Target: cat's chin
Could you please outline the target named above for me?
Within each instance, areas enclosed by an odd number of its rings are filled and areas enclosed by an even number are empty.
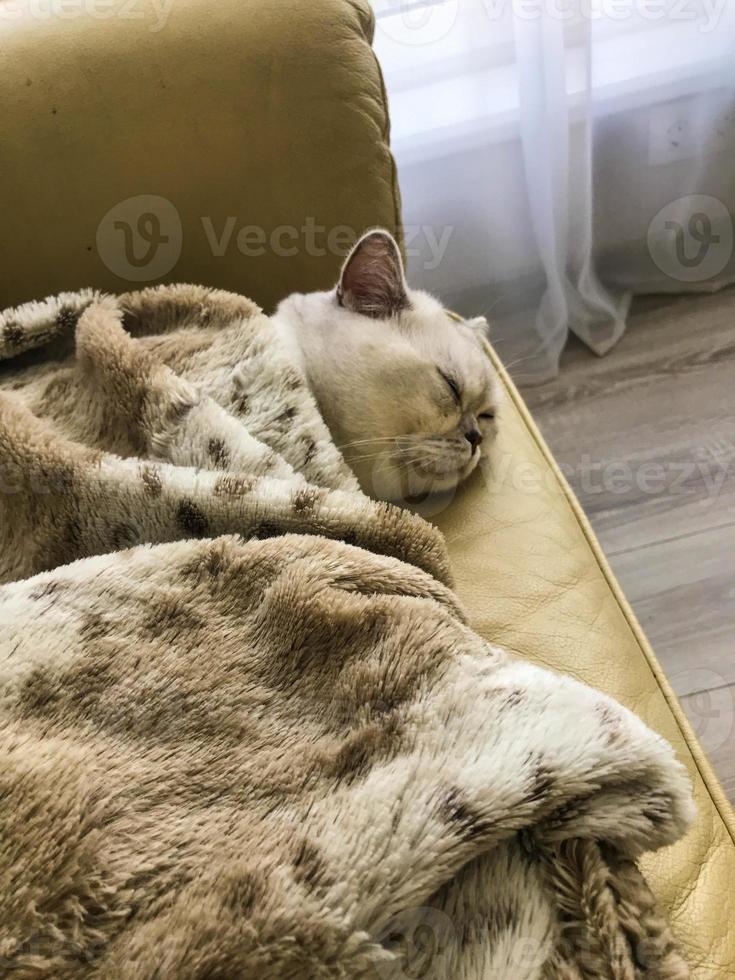
[[[415,468],[420,478],[426,481],[425,493],[444,493],[455,488],[461,483],[468,478],[478,465],[480,460],[480,451],[472,455],[466,463],[458,468],[444,470],[426,469],[419,466]]]
[[[403,466],[379,468],[369,473],[357,473],[363,490],[374,498],[399,503],[405,502],[412,503],[430,496],[443,494],[453,490],[471,475],[480,462],[480,452],[476,452],[468,461],[458,468],[442,469],[415,464],[408,470]]]

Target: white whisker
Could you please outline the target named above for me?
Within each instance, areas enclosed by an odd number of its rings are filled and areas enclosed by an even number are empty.
[[[503,367],[508,370],[525,362],[526,361],[530,360],[537,355],[533,353],[531,354],[525,355],[515,359],[507,363],[503,362]]]
[[[375,453],[373,454],[368,454],[356,457],[351,457],[349,461],[352,464],[366,462],[379,459],[384,457],[384,454],[380,453]]]
[[[360,439],[351,441],[338,446],[338,449],[342,450],[356,446],[367,444],[377,444],[394,442],[396,437],[372,437],[370,438]]]

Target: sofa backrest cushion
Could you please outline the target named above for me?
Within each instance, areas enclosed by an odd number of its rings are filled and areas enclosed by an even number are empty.
[[[381,74],[371,48],[373,20],[367,0],[52,0],[42,5],[0,0],[3,64],[1,79],[0,206],[3,227],[0,239],[0,308],[60,291],[90,286],[116,292],[156,282],[193,281],[245,293],[268,309],[290,291],[325,288],[335,282],[342,257],[355,237],[370,226],[384,225],[399,233],[400,209],[394,166],[388,146],[388,116]]]

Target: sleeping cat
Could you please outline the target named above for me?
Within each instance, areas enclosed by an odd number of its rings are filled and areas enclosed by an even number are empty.
[[[373,230],[360,239],[346,260],[336,290],[290,296],[279,305],[273,321],[293,356],[302,366],[329,430],[367,494],[380,499],[399,500],[452,489],[473,471],[495,434],[499,384],[481,339],[487,324],[483,317],[472,321],[454,320],[433,296],[407,287],[398,245],[388,231]]]

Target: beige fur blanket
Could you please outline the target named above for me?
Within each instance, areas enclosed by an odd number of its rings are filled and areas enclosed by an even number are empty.
[[[123,296],[68,295],[0,314],[0,762],[0,976],[150,980],[317,980],[323,978],[482,980],[683,978],[689,975],[635,863],[640,854],[678,839],[692,817],[688,782],[670,747],[624,708],[578,683],[515,660],[472,633],[450,589],[447,557],[441,536],[420,518],[362,496],[320,418],[304,380],[279,350],[267,318],[246,298],[180,285]]]

